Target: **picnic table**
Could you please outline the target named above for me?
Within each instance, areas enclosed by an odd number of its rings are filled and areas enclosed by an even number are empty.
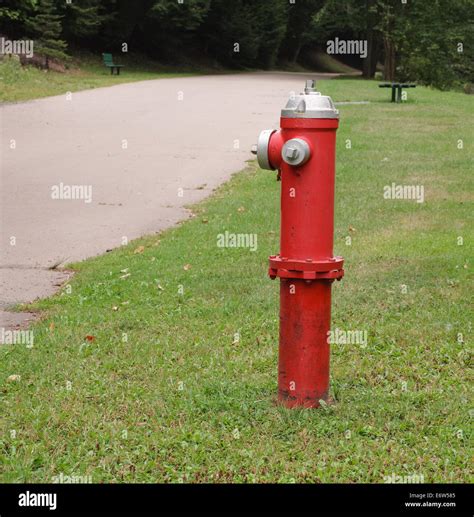
[[[395,102],[399,103],[401,102],[402,90],[404,88],[416,88],[416,85],[411,83],[401,83],[394,82],[390,83],[385,83],[379,84],[379,88],[391,88],[392,90],[391,102]]]

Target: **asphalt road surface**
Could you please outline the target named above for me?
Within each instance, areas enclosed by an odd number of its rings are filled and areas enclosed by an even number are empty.
[[[327,77],[332,74],[249,73],[156,80],[124,84],[14,104],[5,104],[0,107],[1,136],[0,159],[0,326],[13,326],[30,316],[10,313],[6,309],[13,304],[51,295],[67,279],[68,273],[56,269],[68,263],[103,253],[122,244],[124,236],[129,240],[168,228],[189,215],[183,206],[201,200],[233,173],[244,167],[261,129],[278,128],[280,110],[292,91],[298,93],[303,89],[305,79]]]

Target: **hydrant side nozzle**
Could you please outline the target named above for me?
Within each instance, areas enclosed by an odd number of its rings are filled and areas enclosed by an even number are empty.
[[[281,151],[283,144],[281,133],[281,130],[263,130],[259,136],[257,146],[257,160],[261,169],[274,170],[279,169],[282,162]]]
[[[258,138],[258,141],[256,147],[256,152],[258,164],[262,169],[271,170],[275,169],[271,164],[269,157],[269,147],[270,141],[272,134],[277,130],[262,130]]]
[[[280,170],[282,163],[282,156],[281,154],[284,142],[281,130],[273,132],[269,144],[268,152],[269,160],[273,168]]]

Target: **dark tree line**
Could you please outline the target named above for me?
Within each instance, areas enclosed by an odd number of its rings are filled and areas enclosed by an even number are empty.
[[[474,81],[474,0],[0,0],[0,33],[12,38],[34,38],[35,50],[50,58],[63,59],[75,48],[84,48],[98,53],[103,51],[120,52],[126,42],[128,50],[145,54],[159,61],[178,64],[183,56],[193,59],[204,58],[221,66],[233,68],[271,68],[280,63],[298,63],[308,49],[318,48],[325,51],[327,41],[335,36],[367,40],[367,55],[359,64],[365,77],[373,77],[378,63],[383,65],[385,79],[415,80],[440,87],[448,87],[455,83]]]

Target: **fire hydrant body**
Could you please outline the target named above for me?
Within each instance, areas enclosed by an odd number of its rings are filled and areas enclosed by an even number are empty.
[[[278,169],[281,182],[281,222],[280,253],[269,257],[269,277],[280,279],[280,317],[278,383],[279,400],[286,406],[320,407],[321,401],[328,402],[329,392],[329,336],[331,313],[331,289],[334,279],[340,280],[344,274],[342,257],[333,257],[335,162],[335,146],[339,115],[330,98],[315,91],[313,81],[307,81],[304,94],[291,97],[281,115],[281,129],[277,131],[262,131],[256,151],[260,167],[273,170]]]

